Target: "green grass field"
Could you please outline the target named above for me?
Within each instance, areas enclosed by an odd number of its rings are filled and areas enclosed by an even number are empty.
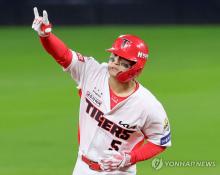
[[[167,167],[163,166],[160,170],[156,170],[151,167],[152,159],[138,164],[138,175],[219,175],[220,169],[219,146],[220,142],[219,137],[220,111],[219,107],[220,89],[220,26],[107,26],[85,27],[54,27],[54,33],[59,37],[71,48],[88,56],[93,56],[102,62],[107,60],[108,54],[104,50],[111,46],[114,39],[120,34],[129,33],[135,34],[143,38],[148,44],[150,48],[150,58],[142,75],[139,79],[142,84],[154,93],[164,106],[170,119],[172,134],[172,147],[158,157],[166,161],[215,161],[216,167]],[[0,175],[71,175],[77,155],[77,130],[79,99],[75,84],[68,74],[64,72],[42,48],[36,33],[29,27],[0,27],[0,46],[1,53],[0,64]]]

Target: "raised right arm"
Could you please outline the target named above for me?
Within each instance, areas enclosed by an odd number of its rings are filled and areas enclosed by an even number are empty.
[[[39,14],[37,9],[35,6],[34,11],[35,18],[33,22],[32,27],[38,34],[40,38],[40,40],[42,44],[45,49],[56,61],[59,64],[63,67],[66,68],[71,64],[72,58],[72,51],[57,37],[53,34],[51,33],[52,27],[50,23],[49,22],[47,13],[44,9],[43,13],[43,17],[39,16]]]
[[[49,36],[45,37],[40,37],[41,42],[43,46],[48,53],[53,56],[53,57],[56,61],[59,64],[63,67],[66,68],[71,64],[72,58],[72,51],[58,38],[53,34],[51,33],[50,32]]]

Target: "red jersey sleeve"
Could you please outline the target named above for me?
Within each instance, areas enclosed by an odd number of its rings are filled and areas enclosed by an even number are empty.
[[[60,64],[62,67],[67,68],[69,66],[72,60],[72,53],[70,49],[58,38],[53,34],[52,33],[47,37],[40,37],[40,40],[43,46],[48,53],[53,56],[53,57],[59,65]]]
[[[153,144],[154,143],[149,142],[145,144],[139,148],[134,150],[130,153],[131,157],[131,163],[134,164],[140,161],[146,160],[151,158],[159,154],[165,150],[167,148],[162,146],[161,146]]]

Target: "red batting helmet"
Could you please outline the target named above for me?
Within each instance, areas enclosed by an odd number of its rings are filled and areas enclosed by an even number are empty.
[[[143,69],[148,57],[148,48],[146,44],[145,44],[143,40],[136,36],[128,34],[124,35],[122,35],[117,38],[110,49],[107,49],[107,51],[117,55],[125,59],[135,62],[135,64],[128,70],[127,71],[118,73],[117,78],[119,81],[124,83],[129,81],[140,74],[142,70]]]

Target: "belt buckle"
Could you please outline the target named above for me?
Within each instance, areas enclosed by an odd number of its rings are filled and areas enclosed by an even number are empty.
[[[97,171],[101,171],[99,164],[95,162],[90,161],[89,166],[90,169]]]

